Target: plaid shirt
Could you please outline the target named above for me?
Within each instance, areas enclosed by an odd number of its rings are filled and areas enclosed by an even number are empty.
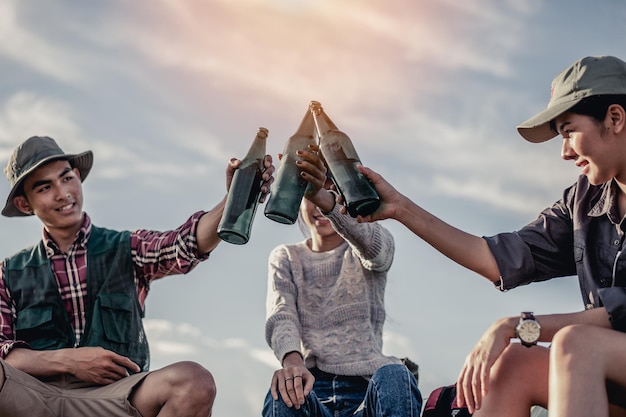
[[[180,227],[172,231],[162,232],[138,230],[131,233],[131,254],[134,267],[134,276],[139,302],[143,308],[152,281],[170,275],[185,274],[191,271],[199,262],[208,258],[209,254],[197,254],[196,232],[198,221],[205,212],[200,211],[194,214]],[[75,333],[77,345],[85,329],[85,301],[87,294],[87,245],[91,232],[92,224],[89,216],[85,213],[83,224],[67,254],[62,252],[44,228],[43,241],[47,255],[50,260],[59,291]],[[23,341],[15,340],[15,328],[16,310],[15,303],[5,285],[4,276],[4,261],[0,270],[0,357],[5,358],[13,347],[30,347]]]

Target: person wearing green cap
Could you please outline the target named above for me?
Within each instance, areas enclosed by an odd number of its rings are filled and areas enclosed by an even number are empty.
[[[178,362],[150,372],[148,341],[143,327],[144,303],[151,284],[157,279],[170,275],[188,273],[218,245],[217,227],[225,205],[226,196],[211,211],[198,211],[177,229],[164,232],[146,230],[116,231],[95,226],[83,209],[82,184],[92,168],[94,153],[66,154],[51,137],[33,136],[16,147],[5,169],[11,188],[2,212],[6,217],[37,216],[44,225],[43,236],[40,242],[5,259],[0,269],[0,416],[49,416],[53,417],[112,416],[210,416],[216,392],[212,374],[198,363]],[[266,156],[263,191],[265,197],[272,181],[274,168],[270,156]],[[229,161],[226,171],[227,190],[240,162],[234,158]]]
[[[565,190],[560,200],[540,213],[536,220],[516,231],[488,237],[475,236],[449,225],[423,209],[397,190],[375,171],[362,166],[361,171],[373,182],[382,199],[380,208],[370,216],[357,218],[362,222],[394,218],[450,259],[492,281],[498,289],[505,291],[519,286],[563,276],[578,275],[585,310],[572,313],[535,316],[530,312],[524,312],[519,316],[500,319],[487,329],[465,361],[457,381],[457,402],[475,416],[528,416],[531,405],[549,406],[550,417],[626,416],[626,219],[626,62],[613,56],[592,56],[578,60],[554,78],[547,108],[516,128],[523,138],[532,142],[542,142],[559,135],[563,138],[562,159],[575,163],[582,171],[576,182]],[[511,339],[519,339],[521,343],[511,343]]]

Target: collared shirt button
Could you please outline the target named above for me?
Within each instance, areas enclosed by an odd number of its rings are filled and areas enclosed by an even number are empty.
[[[620,244],[620,240],[616,239],[617,240],[613,240],[615,241],[613,242],[615,246],[618,246]]]

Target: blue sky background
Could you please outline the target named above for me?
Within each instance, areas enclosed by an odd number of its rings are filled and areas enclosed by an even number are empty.
[[[3,166],[15,146],[32,135],[51,135],[68,152],[95,151],[95,165],[84,187],[87,211],[97,225],[118,229],[172,229],[197,210],[212,208],[225,194],[224,171],[229,157],[243,157],[259,125],[269,129],[268,152],[275,156],[297,127],[311,100],[319,100],[335,123],[351,137],[363,161],[428,210],[461,229],[483,236],[514,230],[533,220],[543,208],[554,203],[579,174],[574,165],[560,160],[560,139],[533,145],[518,137],[514,126],[546,107],[552,77],[581,56],[609,54],[626,58],[626,5],[620,0],[606,0],[592,4],[583,0],[427,0],[344,0],[176,0],[85,2],[3,0],[0,4],[0,158]],[[214,416],[258,416],[273,370],[279,365],[263,339],[268,252],[278,244],[303,239],[297,227],[270,222],[259,209],[250,242],[243,247],[222,243],[208,260],[187,276],[171,277],[154,284],[147,303],[147,325],[155,368],[183,358],[199,361],[214,373],[219,387]],[[580,310],[582,305],[575,278],[564,278],[499,294],[490,283],[452,263],[392,220],[383,222],[395,235],[397,249],[387,288],[386,353],[413,358],[421,367],[420,388],[425,396],[434,388],[454,381],[466,355],[482,333],[496,318],[530,310],[538,314]],[[0,253],[5,257],[37,241],[42,232],[38,219],[1,219]],[[2,181],[0,195],[8,194],[8,182]]]

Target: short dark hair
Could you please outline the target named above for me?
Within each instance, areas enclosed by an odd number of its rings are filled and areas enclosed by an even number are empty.
[[[598,121],[603,121],[606,116],[609,106],[616,103],[626,110],[626,95],[594,95],[583,99],[583,100],[567,111],[577,114],[589,116]],[[555,121],[550,121],[550,126],[552,130],[557,131]]]

